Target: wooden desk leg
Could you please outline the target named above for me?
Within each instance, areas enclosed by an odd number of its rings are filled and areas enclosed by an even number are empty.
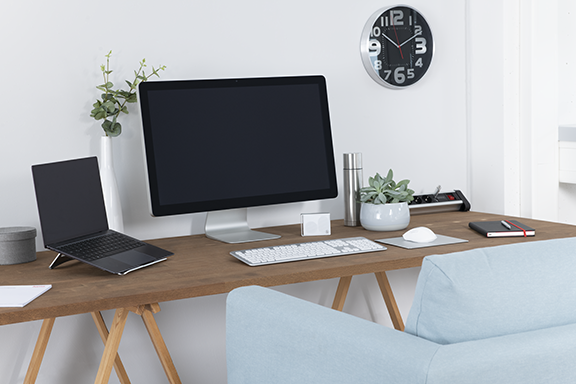
[[[344,276],[346,277],[341,277],[338,285],[333,304],[331,308],[339,311],[342,311],[345,300],[351,283],[352,276]]]
[[[99,332],[101,338],[105,346],[106,345],[109,335],[108,329],[100,312],[91,312],[92,317],[94,321]],[[122,362],[118,354],[117,353],[114,362],[114,368],[121,384],[131,384],[127,374]]]
[[[35,383],[40,367],[50,336],[55,320],[55,318],[44,319],[41,328],[30,363],[25,377],[24,384],[31,384]]]
[[[404,324],[391,288],[389,281],[385,272],[376,272],[375,275],[377,279],[383,297],[387,307],[393,324],[395,329],[402,331],[404,331]]]
[[[171,384],[181,384],[181,382],[165,343],[155,320],[153,314],[159,312],[160,308],[158,304],[149,304],[151,305],[146,305],[141,315],[152,342],[158,355],[167,377]]]
[[[110,332],[106,342],[105,348],[96,378],[95,384],[107,384],[108,382],[120,342],[129,311],[127,308],[120,308],[116,310]]]

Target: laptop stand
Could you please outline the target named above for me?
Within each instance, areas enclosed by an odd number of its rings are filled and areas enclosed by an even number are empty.
[[[68,261],[74,260],[74,259],[68,256],[58,253],[58,254],[52,262],[49,267],[49,269],[53,269],[59,265],[60,265]]]

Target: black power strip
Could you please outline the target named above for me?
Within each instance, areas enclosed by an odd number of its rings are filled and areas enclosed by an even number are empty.
[[[411,215],[442,212],[455,211],[469,211],[471,206],[469,202],[460,190],[455,190],[452,192],[446,192],[433,194],[413,195],[414,199],[409,205]]]

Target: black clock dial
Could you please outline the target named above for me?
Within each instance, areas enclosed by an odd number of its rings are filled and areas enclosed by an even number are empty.
[[[434,47],[432,35],[429,25],[419,12],[407,6],[397,6],[377,11],[370,19],[363,30],[361,45],[361,52],[364,65],[370,76],[380,84],[392,88],[402,88],[412,85],[421,79],[427,71],[431,63]]]

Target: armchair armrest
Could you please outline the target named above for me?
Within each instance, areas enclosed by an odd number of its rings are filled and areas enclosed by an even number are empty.
[[[227,298],[226,337],[228,384],[287,383],[395,383],[424,383],[431,359],[440,346],[432,342],[343,313],[283,294],[269,289],[254,286],[235,289]]]

